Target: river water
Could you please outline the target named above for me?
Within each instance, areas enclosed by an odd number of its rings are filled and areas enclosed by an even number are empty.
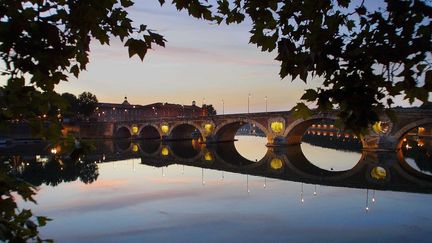
[[[265,138],[239,135],[234,145],[226,145],[209,148],[194,144],[176,149],[177,145],[136,143],[128,141],[123,144],[105,140],[92,155],[81,158],[82,162],[72,166],[58,158],[56,163],[45,160],[47,147],[42,146],[40,153],[36,148],[22,156],[22,162],[16,170],[26,179],[39,187],[36,197],[37,205],[20,202],[21,207],[32,208],[34,215],[43,215],[52,219],[41,231],[42,236],[61,242],[288,242],[430,242],[429,238],[432,234],[432,180],[428,171],[423,171],[415,164],[415,158],[406,158],[405,166],[392,155],[373,154],[324,148],[305,143],[296,152],[272,150],[265,147]],[[299,160],[311,162],[303,165]],[[405,170],[407,164],[411,169]],[[15,148],[18,152],[24,149]]]

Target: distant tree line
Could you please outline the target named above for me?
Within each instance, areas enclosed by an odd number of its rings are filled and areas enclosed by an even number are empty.
[[[62,116],[65,118],[75,120],[88,120],[95,110],[97,106],[98,102],[97,97],[93,94],[89,92],[83,92],[77,97],[70,93],[65,93],[61,94],[61,98],[62,97],[66,103],[65,110],[62,111]]]

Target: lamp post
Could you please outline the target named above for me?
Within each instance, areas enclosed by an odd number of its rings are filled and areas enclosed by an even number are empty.
[[[157,118],[157,114],[156,109],[153,105],[152,110],[153,108],[153,112]]]
[[[247,109],[249,115],[250,112],[250,99],[251,95],[252,94],[248,93],[248,111]]]
[[[205,116],[207,115],[206,112],[207,114],[206,110],[207,110],[205,103],[205,97],[203,97],[202,104],[201,116]]]
[[[222,113],[224,116],[224,99],[220,100],[222,101]]]
[[[267,104],[268,100],[267,96],[265,96],[265,112],[269,111],[268,110],[268,102]]]

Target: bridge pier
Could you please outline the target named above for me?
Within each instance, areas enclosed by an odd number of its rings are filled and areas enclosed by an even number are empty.
[[[265,145],[268,147],[285,147],[290,145],[292,144],[289,144],[287,139],[281,136],[277,136],[273,138],[274,139],[268,138],[269,142]]]
[[[363,138],[363,150],[366,151],[371,151],[378,152],[382,151],[384,152],[389,151],[393,151],[391,152],[397,151],[397,146],[399,142],[398,139],[392,136],[386,135],[368,135]]]

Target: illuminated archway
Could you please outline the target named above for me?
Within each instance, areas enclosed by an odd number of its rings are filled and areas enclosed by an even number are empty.
[[[268,129],[258,122],[250,119],[238,119],[240,120],[235,120],[227,121],[217,126],[214,133],[216,134],[217,140],[221,142],[228,141],[234,141],[236,135],[239,129],[245,125],[250,124],[248,125],[254,126],[264,133],[264,134],[267,138],[269,133]]]
[[[405,170],[414,175],[428,178],[432,178],[432,136],[432,119],[423,119],[418,121],[410,123],[399,130],[394,137],[398,138],[397,148],[399,161]]]
[[[398,142],[397,145],[397,150],[400,150],[403,143],[403,139],[406,134],[416,128],[428,125],[432,125],[432,118],[426,118],[408,124],[398,130],[393,136],[394,137],[395,137]]]
[[[201,139],[203,138],[202,133],[199,126],[198,126],[194,124],[186,123],[182,123],[173,127],[170,133],[170,139],[173,140],[184,140]]]

